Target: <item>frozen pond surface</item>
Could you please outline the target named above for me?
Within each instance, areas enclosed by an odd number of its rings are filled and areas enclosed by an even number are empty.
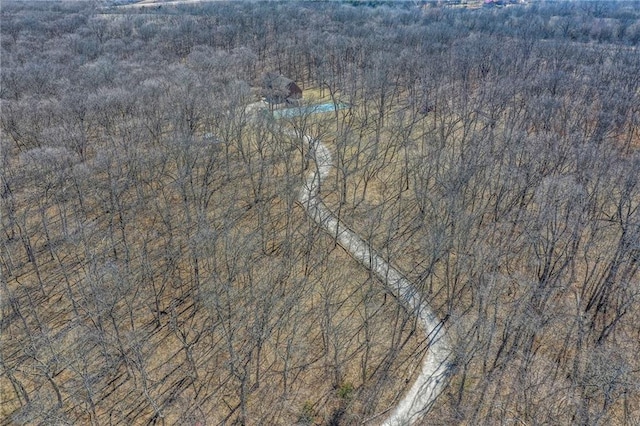
[[[282,118],[290,118],[300,116],[306,114],[312,114],[325,112],[329,112],[342,109],[348,108],[348,105],[343,103],[334,104],[333,102],[327,103],[302,107],[290,108],[277,110],[273,111],[273,117],[277,119]]]

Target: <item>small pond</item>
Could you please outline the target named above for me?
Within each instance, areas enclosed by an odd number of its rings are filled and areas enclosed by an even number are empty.
[[[277,119],[282,118],[290,118],[300,116],[306,114],[311,114],[335,111],[336,107],[338,110],[348,108],[348,105],[343,103],[338,103],[337,106],[332,102],[327,103],[302,107],[290,108],[277,110],[273,111],[273,117]]]

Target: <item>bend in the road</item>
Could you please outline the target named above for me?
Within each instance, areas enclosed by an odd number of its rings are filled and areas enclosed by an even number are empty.
[[[442,323],[436,316],[426,301],[420,298],[418,291],[400,272],[372,250],[367,242],[345,226],[324,204],[319,196],[320,186],[332,168],[332,158],[329,150],[319,139],[312,139],[305,135],[304,137],[314,155],[316,167],[306,180],[299,196],[299,200],[313,219],[330,234],[335,237],[338,243],[355,259],[368,269],[372,270],[385,285],[404,306],[416,315],[420,324],[424,329],[429,340],[429,348],[423,361],[422,368],[416,380],[383,424],[387,426],[402,426],[412,424],[427,413],[432,407],[437,397],[447,384],[449,373],[449,360],[452,351],[448,337]]]

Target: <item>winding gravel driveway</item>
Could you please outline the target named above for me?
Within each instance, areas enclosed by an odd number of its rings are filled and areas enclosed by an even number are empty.
[[[332,158],[329,150],[319,139],[312,139],[305,135],[305,139],[315,160],[316,168],[308,177],[299,195],[299,200],[313,219],[330,234],[335,237],[338,243],[365,267],[373,271],[384,284],[405,307],[416,315],[429,340],[429,347],[418,377],[409,390],[397,404],[387,419],[382,424],[386,426],[409,425],[414,423],[427,413],[448,382],[449,370],[449,358],[451,354],[451,346],[445,329],[426,301],[422,300],[417,290],[400,272],[372,250],[367,242],[340,222],[321,200],[319,193],[321,184],[332,168]]]

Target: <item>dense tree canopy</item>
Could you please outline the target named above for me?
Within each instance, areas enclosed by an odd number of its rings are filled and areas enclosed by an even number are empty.
[[[424,419],[424,424],[632,424],[640,422],[640,177],[640,4],[634,1],[534,2],[503,7],[468,9],[417,2],[217,2],[133,8],[100,3],[3,1],[0,18],[2,69],[0,89],[2,244],[0,248],[0,416],[6,424],[376,424],[406,390],[429,344],[414,319],[373,276],[346,255],[295,203],[299,189],[314,164],[302,134],[323,139],[332,151],[335,167],[320,192],[331,209],[412,280],[444,321],[454,345],[452,381]],[[282,75],[299,83],[306,103],[327,102],[349,106],[339,111],[277,120],[246,107],[260,101],[264,75]]]

